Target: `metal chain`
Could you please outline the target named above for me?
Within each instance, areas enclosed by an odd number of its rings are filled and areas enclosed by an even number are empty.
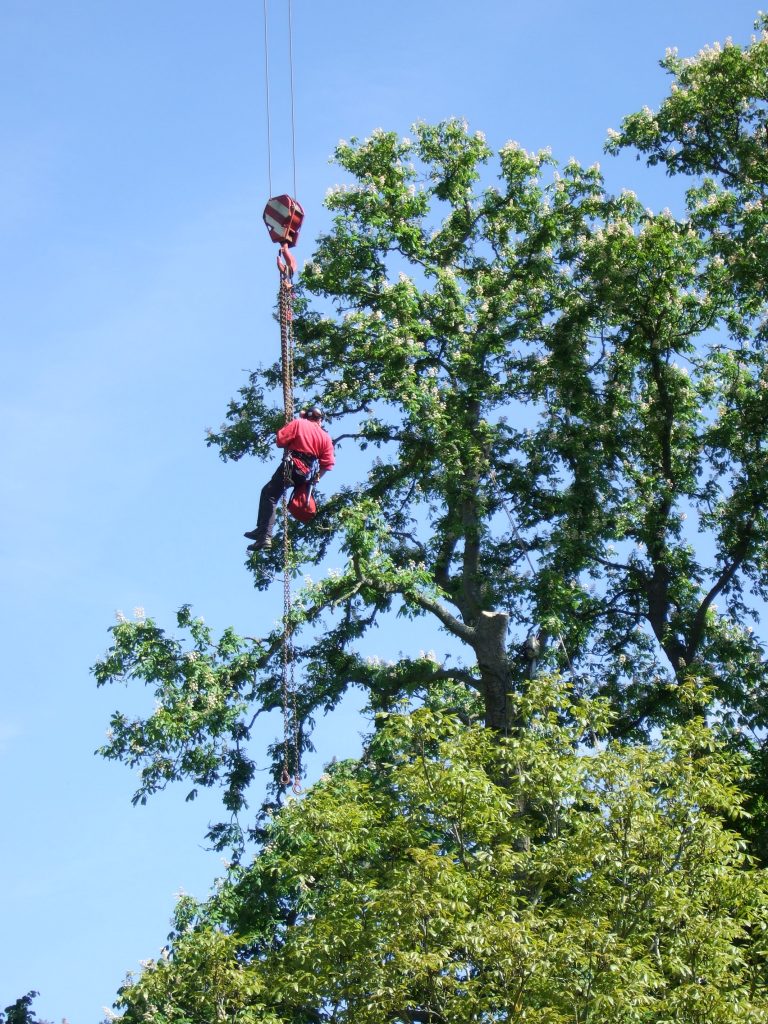
[[[284,734],[283,747],[283,766],[281,783],[284,787],[291,783],[290,760],[290,738],[292,734],[291,711],[291,692],[293,681],[293,670],[294,656],[292,632],[291,611],[292,603],[290,577],[290,543],[288,531],[288,513],[286,496],[284,492],[282,500],[284,575],[283,643],[282,648],[282,703]]]
[[[294,793],[301,793],[299,727],[294,679],[295,654],[293,640],[291,581],[291,555],[288,504],[286,492],[292,481],[291,463],[285,462],[285,485],[282,498],[284,594],[282,663],[282,702],[284,733],[282,774],[280,781],[282,786],[292,785]],[[286,259],[284,264],[278,256],[280,275],[278,303],[281,343],[281,363],[285,424],[291,423],[294,417],[293,376],[293,302],[292,275],[295,262],[289,256],[288,249],[283,247]],[[265,87],[269,192],[272,196],[272,166],[268,10],[268,0],[263,0]],[[291,0],[288,0],[288,33],[291,113],[291,130],[294,194],[296,194],[296,146],[293,47],[293,24]],[[293,748],[293,765],[291,766],[291,744]]]
[[[283,723],[284,729],[282,786],[291,785],[294,793],[301,793],[301,772],[298,719],[294,676],[295,658],[293,639],[291,580],[291,554],[288,505],[286,493],[292,481],[291,464],[287,460],[284,464],[285,470],[285,486],[282,497],[284,589],[282,680]],[[281,272],[278,301],[281,338],[281,362],[285,420],[286,424],[293,420],[294,412],[293,379],[293,352],[294,344],[293,331],[292,284],[289,271]],[[290,755],[293,745],[293,765]]]
[[[285,420],[286,424],[292,421],[294,414],[293,378],[293,343],[292,320],[293,316],[292,301],[292,284],[288,273],[281,273],[279,296],[279,311],[281,342],[281,361]]]

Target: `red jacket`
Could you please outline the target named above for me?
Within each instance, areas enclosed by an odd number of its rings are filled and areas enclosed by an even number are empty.
[[[325,471],[329,470],[333,467],[335,462],[333,444],[329,435],[317,422],[304,418],[298,418],[278,429],[276,442],[278,447],[298,452],[304,452],[315,456],[319,459],[320,468]]]

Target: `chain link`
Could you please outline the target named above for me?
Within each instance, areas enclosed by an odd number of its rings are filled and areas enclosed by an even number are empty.
[[[291,580],[291,553],[287,491],[292,481],[291,464],[285,460],[285,486],[282,498],[284,590],[282,665],[282,698],[284,727],[282,785],[287,786],[291,784],[294,793],[301,793],[301,766],[299,728],[295,686],[295,655],[293,639]],[[293,292],[289,273],[281,273],[278,301],[281,339],[281,362],[285,419],[286,425],[293,420],[294,412],[293,379]],[[294,754],[291,760],[291,746]]]
[[[281,340],[281,362],[285,419],[286,424],[292,421],[294,414],[293,378],[293,341],[292,322],[293,318],[292,299],[292,285],[288,274],[281,273],[280,287],[278,300]]]

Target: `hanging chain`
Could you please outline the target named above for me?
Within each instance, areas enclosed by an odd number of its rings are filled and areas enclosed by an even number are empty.
[[[293,638],[291,583],[291,554],[288,504],[286,493],[292,483],[292,463],[284,460],[284,486],[282,498],[284,594],[282,662],[282,701],[284,736],[283,741],[283,763],[280,784],[284,787],[291,785],[294,793],[301,793],[300,732],[294,679],[295,653]],[[293,380],[294,376],[293,301],[292,277],[297,264],[289,251],[297,239],[304,212],[295,200],[291,200],[296,211],[291,214],[290,231],[280,238],[273,232],[274,223],[266,217],[272,201],[271,197],[264,217],[272,238],[283,243],[277,259],[280,276],[278,300],[281,346],[281,365],[285,424],[292,422],[294,417]],[[268,0],[263,0],[265,90],[269,192],[272,197],[272,146],[269,53]],[[294,195],[296,191],[296,149],[292,3],[288,0],[288,49],[290,80],[291,129]]]
[[[281,272],[279,295],[278,299],[281,341],[281,361],[285,420],[286,424],[292,421],[294,414],[293,378],[293,340],[292,319],[293,315],[292,304],[292,285],[289,274]]]
[[[282,704],[284,733],[283,744],[283,767],[280,785],[287,786],[291,783],[290,758],[290,742],[294,729],[291,719],[292,694],[294,682],[294,653],[291,614],[292,604],[290,574],[290,543],[288,531],[288,516],[287,503],[284,492],[282,502],[284,558],[284,599],[283,622],[282,667]],[[286,475],[291,474],[288,468]],[[289,467],[289,463],[284,464]]]
[[[294,793],[301,793],[300,745],[294,674],[295,664],[295,653],[293,639],[291,580],[291,555],[287,490],[292,481],[291,464],[287,459],[284,463],[285,483],[282,500],[284,587],[282,682],[283,723],[284,727],[282,785],[287,786],[291,784]],[[281,271],[278,301],[281,339],[281,361],[285,423],[291,423],[294,413],[293,378],[293,294],[290,268]],[[291,747],[293,747],[293,764],[291,764]]]

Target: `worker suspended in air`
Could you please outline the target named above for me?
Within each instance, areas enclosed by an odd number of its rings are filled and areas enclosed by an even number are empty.
[[[314,485],[335,463],[333,443],[329,435],[322,426],[323,413],[316,407],[309,410],[302,410],[298,417],[278,430],[276,437],[277,446],[285,450],[283,461],[261,492],[256,528],[243,534],[253,542],[247,548],[252,552],[271,547],[277,505],[287,488],[294,487],[293,509],[289,502],[289,511],[298,512],[297,518],[310,519],[313,513],[310,504],[308,514],[301,515],[303,509],[307,514],[308,504],[313,502],[311,492]]]

